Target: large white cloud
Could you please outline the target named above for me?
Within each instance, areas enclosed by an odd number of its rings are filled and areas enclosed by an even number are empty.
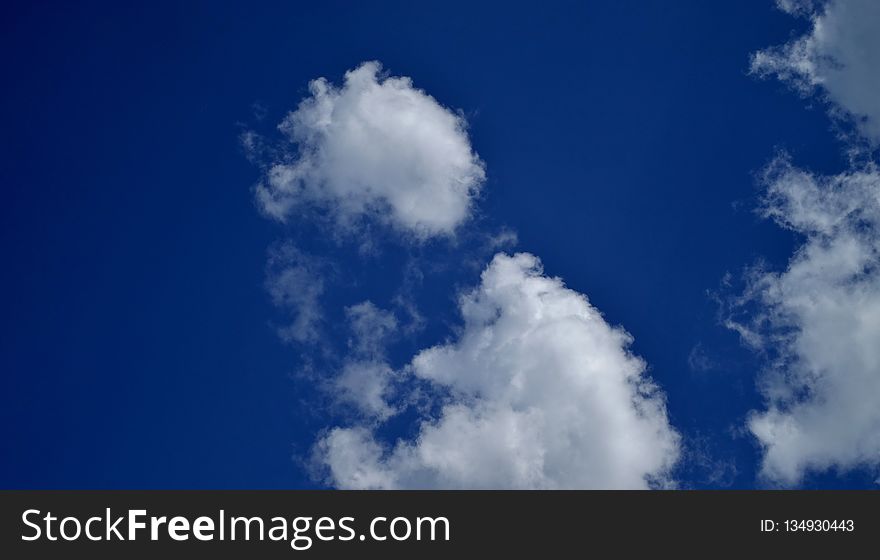
[[[631,336],[622,329],[610,326],[584,296],[564,286],[560,279],[544,276],[538,259],[530,254],[497,255],[483,273],[481,285],[461,299],[460,307],[465,323],[456,340],[418,352],[404,372],[429,387],[437,406],[420,419],[417,437],[388,446],[382,443],[369,424],[331,429],[316,445],[316,458],[327,469],[329,483],[345,488],[639,488],[668,483],[668,475],[679,454],[679,435],[669,426],[663,395],[647,376],[645,363],[630,353]],[[385,416],[392,407],[380,404],[376,397],[381,391],[364,392],[365,407]]]
[[[323,78],[310,82],[310,95],[278,127],[296,144],[296,154],[286,161],[273,165],[256,191],[259,205],[266,214],[282,221],[299,212],[312,209],[327,213],[346,230],[366,216],[384,221],[419,238],[449,234],[469,217],[473,200],[485,179],[484,165],[470,145],[464,118],[443,106],[405,77],[382,77],[378,62],[368,62],[346,73],[343,87],[336,87]]]
[[[808,471],[880,466],[880,173],[875,166],[824,178],[792,167],[787,158],[780,157],[768,168],[765,213],[779,224],[804,236],[804,242],[783,272],[756,272],[740,305],[756,303],[759,311],[737,327],[749,341],[763,346],[774,359],[759,384],[768,408],[753,412],[747,425],[765,449],[762,472],[768,479],[786,485],[796,485]]]
[[[880,142],[880,3],[876,0],[832,0],[828,2],[809,2],[801,0],[780,0],[778,6],[791,13],[810,17],[813,26],[809,33],[782,46],[761,51],[752,56],[752,70],[761,75],[776,75],[807,95],[820,87],[839,115],[854,118],[864,136],[874,143]]]

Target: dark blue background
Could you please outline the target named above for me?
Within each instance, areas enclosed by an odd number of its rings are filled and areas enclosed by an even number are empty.
[[[775,81],[761,82],[747,75],[749,52],[783,42],[807,25],[774,10],[771,2],[442,2],[126,3],[5,3],[0,20],[2,121],[0,155],[0,486],[14,488],[263,488],[315,486],[299,462],[326,421],[316,389],[294,375],[304,349],[281,344],[271,326],[279,318],[263,288],[267,246],[288,235],[305,247],[328,247],[316,232],[288,231],[258,215],[250,189],[260,173],[244,156],[236,138],[245,126],[272,136],[274,126],[306,93],[308,80],[322,75],[338,83],[344,71],[373,58],[468,116],[473,144],[489,167],[486,195],[480,203],[481,224],[512,226],[519,234],[519,248],[540,255],[549,274],[561,276],[637,339],[634,346],[667,392],[672,423],[686,436],[687,452],[677,475],[684,487],[753,487],[758,456],[751,439],[739,433],[746,412],[760,404],[753,385],[760,363],[717,323],[717,306],[706,292],[719,289],[725,271],[736,273],[759,257],[783,266],[797,240],[752,213],[759,192],[753,175],[782,147],[791,150],[797,163],[822,171],[838,170],[841,150],[820,107],[811,108]],[[363,280],[328,293],[323,302],[332,318],[345,306],[369,298],[386,307],[401,283],[401,264],[416,251],[423,262],[456,261],[455,250],[438,244],[408,250],[393,243],[379,256],[364,259],[342,246],[333,257]],[[449,334],[455,290],[476,283],[478,269],[450,266],[416,291],[429,324],[417,339],[397,345],[392,358],[397,362]],[[807,487],[867,486],[868,475],[812,477]],[[697,344],[715,364],[709,371],[691,371],[687,356]],[[267,111],[263,121],[254,116],[255,101]]]

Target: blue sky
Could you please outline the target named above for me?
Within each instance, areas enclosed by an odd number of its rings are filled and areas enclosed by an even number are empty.
[[[784,149],[796,165],[826,176],[850,169],[853,123],[828,116],[835,94],[802,96],[777,79],[760,80],[749,68],[752,54],[811,32],[811,16],[793,17],[768,2],[627,2],[482,3],[158,3],[140,6],[115,3],[8,3],[0,20],[3,75],[0,245],[3,256],[0,326],[0,485],[16,488],[312,488],[334,483],[314,473],[313,447],[333,426],[363,423],[322,386],[351,347],[345,309],[365,301],[394,312],[401,327],[412,322],[403,302],[416,308],[423,323],[384,342],[382,360],[399,371],[423,348],[456,340],[463,326],[455,298],[475,286],[495,251],[487,240],[501,232],[516,232],[517,242],[502,249],[537,254],[547,276],[559,278],[635,339],[630,348],[665,395],[669,425],[680,435],[679,457],[667,478],[684,488],[751,488],[772,485],[761,473],[763,450],[746,427],[749,412],[766,408],[757,384],[769,361],[723,324],[727,300],[748,289],[743,270],[762,259],[770,270],[783,270],[805,236],[761,217],[761,171]],[[367,215],[365,229],[337,236],[327,221],[297,214],[282,225],[262,214],[253,193],[273,155],[248,153],[241,134],[258,134],[270,149],[291,149],[275,126],[309,94],[308,82],[321,76],[340,87],[345,72],[376,59],[390,76],[406,76],[443,106],[461,111],[467,140],[485,166],[485,177],[469,217],[453,236],[414,241]],[[284,342],[276,333],[292,316],[272,303],[270,255],[286,245],[306,254],[322,279],[320,341]],[[832,460],[827,468],[810,470],[795,484],[806,488],[873,487],[878,462]],[[414,440],[420,412],[409,409],[376,428],[378,441]]]

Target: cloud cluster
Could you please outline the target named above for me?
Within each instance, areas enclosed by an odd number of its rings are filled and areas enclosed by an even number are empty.
[[[741,303],[757,303],[760,310],[741,329],[753,343],[762,344],[774,357],[759,386],[767,402],[767,410],[753,412],[747,424],[765,450],[762,474],[770,480],[787,485],[797,484],[807,471],[880,466],[880,171],[874,166],[829,177],[817,176],[792,166],[786,157],[780,157],[768,167],[764,213],[782,226],[803,235],[804,241],[783,272],[757,272]]]
[[[346,352],[330,358],[330,372],[319,382],[349,414],[351,425],[326,430],[315,445],[313,454],[329,484],[345,488],[641,488],[672,485],[669,475],[680,454],[680,436],[669,424],[663,395],[646,374],[646,364],[628,350],[633,339],[623,329],[609,325],[585,296],[565,287],[560,279],[544,276],[539,260],[531,254],[498,254],[483,272],[481,284],[459,300],[464,323],[453,341],[419,351],[404,368],[390,367],[385,351],[390,340],[419,326],[421,318],[406,299],[394,302],[412,317],[411,325],[400,324],[396,316],[367,301],[345,309],[350,335]],[[292,217],[327,217],[335,232],[352,232],[369,222],[385,223],[415,241],[451,235],[468,219],[485,178],[484,165],[470,145],[464,119],[403,78],[382,76],[380,64],[371,61],[347,73],[341,88],[320,79],[311,82],[310,95],[279,126],[295,147],[292,153],[265,149],[259,138],[245,134],[241,139],[248,154],[269,153],[273,162],[255,192],[263,213],[282,222]],[[293,319],[280,333],[288,339],[312,344],[322,338],[320,309],[326,265],[286,244],[270,254],[268,288],[275,304],[290,311]],[[505,230],[497,236],[486,235],[487,255],[515,242],[515,233]],[[403,423],[409,436],[392,443],[382,434],[399,433]]]
[[[783,272],[753,271],[747,290],[735,306],[746,318],[727,322],[748,344],[762,349],[770,364],[758,381],[767,408],[750,413],[747,425],[764,449],[761,474],[768,480],[785,485],[797,485],[808,472],[880,467],[880,172],[875,162],[851,163],[850,169],[834,176],[819,176],[793,166],[786,154],[776,158],[766,169],[763,215],[801,236],[803,241]],[[774,75],[789,83],[806,96],[818,92],[830,105],[833,116],[851,119],[864,139],[875,146],[880,140],[880,36],[877,32],[880,4],[871,0],[832,0],[828,1],[780,0],[777,5],[790,13],[811,19],[811,32],[785,45],[756,53],[751,60],[753,73]]]
[[[470,144],[464,119],[412,84],[407,77],[382,77],[379,62],[367,62],[345,74],[344,84],[339,88],[322,78],[310,82],[311,96],[302,101],[296,110],[288,115],[279,127],[296,146],[296,153],[284,161],[272,165],[256,190],[258,204],[267,215],[282,221],[302,211],[315,210],[327,214],[344,230],[350,229],[365,217],[384,222],[419,239],[450,234],[469,217],[473,202],[485,179],[484,165]]]
[[[793,86],[806,96],[819,88],[832,104],[833,112],[842,117],[854,119],[863,135],[875,144],[880,143],[880,49],[880,33],[877,26],[880,21],[880,3],[875,0],[831,0],[827,2],[812,2],[793,0],[779,0],[778,5],[789,13],[810,18],[813,27],[809,33],[782,46],[759,51],[752,58],[752,71],[760,75],[774,75]]]
[[[679,436],[669,425],[663,396],[646,375],[644,362],[630,353],[631,336],[622,329],[610,326],[584,296],[564,286],[560,279],[545,276],[537,257],[523,253],[512,256],[497,254],[483,273],[481,284],[459,301],[464,325],[455,341],[420,351],[403,372],[430,387],[436,405],[417,422],[418,436],[387,447],[368,424],[330,430],[315,446],[315,458],[326,468],[329,483],[345,488],[641,488],[664,483],[679,454]],[[379,405],[374,392],[364,391],[366,406],[383,413],[392,408],[390,404]]]

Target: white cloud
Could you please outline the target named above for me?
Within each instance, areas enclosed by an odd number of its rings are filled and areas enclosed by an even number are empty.
[[[370,301],[363,302],[346,308],[346,317],[349,323],[353,336],[349,341],[349,345],[358,355],[372,357],[381,356],[384,352],[384,345],[388,337],[398,329],[398,323],[394,314],[379,308]]]
[[[334,395],[337,401],[354,406],[364,417],[380,420],[384,420],[391,416],[397,409],[389,403],[394,392],[393,381],[396,373],[384,362],[374,360],[351,361],[344,365],[342,371],[334,381],[333,386]]]
[[[422,418],[416,439],[399,441],[390,448],[379,442],[367,426],[331,429],[315,446],[315,458],[327,468],[329,483],[345,488],[646,488],[652,483],[664,484],[679,454],[679,436],[668,423],[663,396],[646,375],[644,362],[630,353],[631,336],[622,329],[610,326],[583,295],[565,287],[561,280],[544,276],[538,259],[530,254],[497,255],[483,273],[481,285],[461,299],[460,306],[465,325],[455,341],[420,351],[404,371],[429,387],[436,396],[434,413]]]
[[[274,305],[291,313],[293,319],[291,323],[278,329],[278,334],[283,340],[303,343],[314,342],[320,338],[320,326],[323,320],[320,302],[324,289],[322,262],[305,254],[292,245],[287,243],[270,250],[266,286]]]
[[[748,323],[737,325],[755,342],[774,353],[773,363],[762,378],[760,386],[768,408],[751,414],[748,425],[765,450],[761,473],[770,480],[786,485],[796,485],[808,471],[880,466],[880,171],[874,166],[829,177],[817,176],[793,167],[784,156],[768,167],[765,214],[781,225],[804,236],[804,242],[783,272],[757,272],[740,304],[757,303],[760,310]]]
[[[385,347],[390,336],[398,330],[398,323],[394,314],[379,308],[369,301],[363,302],[346,308],[346,315],[352,335],[348,344],[352,354],[347,356],[340,372],[333,381],[330,388],[336,400],[354,406],[365,418],[384,420],[393,414],[397,409],[389,403],[395,394],[394,381],[397,373],[385,362]]]
[[[485,177],[484,165],[470,146],[464,118],[439,104],[433,97],[415,87],[407,77],[382,77],[380,63],[368,62],[346,73],[343,87],[336,87],[323,78],[310,82],[310,95],[278,127],[298,146],[296,156],[271,167],[256,191],[258,203],[266,214],[281,221],[310,207],[329,214],[345,231],[365,216],[384,221],[419,238],[450,234],[469,217],[473,200],[480,190]]]
[[[781,0],[777,5],[790,13],[811,18],[812,28],[809,33],[782,46],[759,51],[752,57],[752,71],[760,75],[776,75],[806,95],[819,88],[833,105],[834,113],[854,119],[863,135],[875,144],[880,142],[880,53],[880,3],[875,0],[832,0],[825,3],[790,0]]]

